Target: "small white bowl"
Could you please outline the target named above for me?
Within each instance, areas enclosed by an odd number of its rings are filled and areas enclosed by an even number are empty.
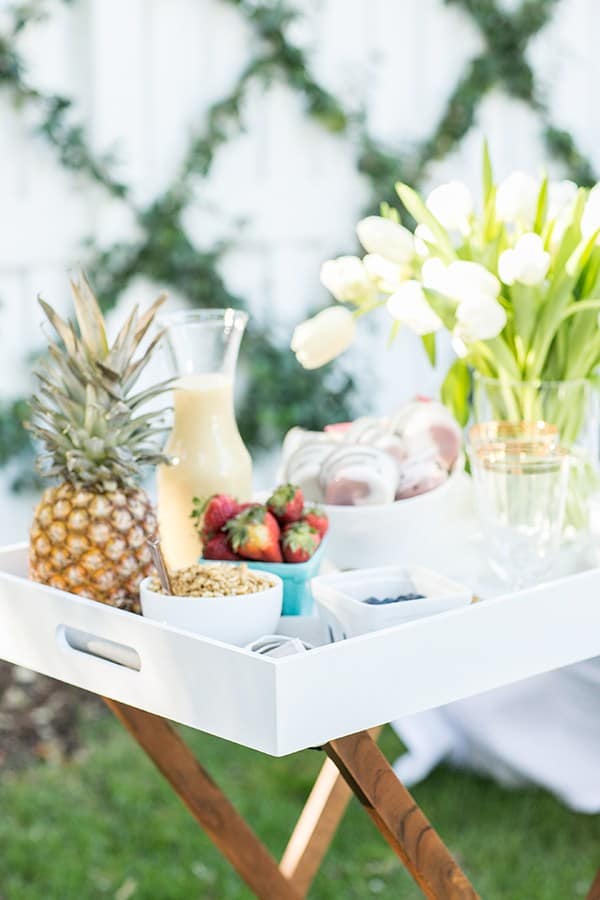
[[[255,593],[217,597],[195,597],[169,596],[150,590],[151,577],[144,579],[140,586],[140,597],[143,616],[217,640],[242,647],[264,635],[275,632],[281,615],[283,598],[283,586],[281,578],[269,572],[269,577],[274,581],[273,587]]]
[[[410,558],[411,553],[430,543],[432,530],[440,528],[444,522],[452,521],[454,505],[465,477],[461,465],[457,465],[444,483],[430,491],[416,496],[381,505],[346,506],[317,504],[327,513],[330,525],[328,533],[327,559],[340,569],[361,568],[394,564],[401,558]]]
[[[386,566],[377,568],[358,570],[315,577],[312,582],[313,595],[316,601],[319,614],[333,640],[339,640],[391,627],[402,623],[448,611],[472,603],[472,591],[465,585],[423,568],[408,566]],[[411,592],[423,594],[423,598],[373,606],[364,602],[369,597],[374,596],[380,598],[396,596]]]

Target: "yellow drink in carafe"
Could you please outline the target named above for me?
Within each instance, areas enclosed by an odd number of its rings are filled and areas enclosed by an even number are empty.
[[[250,456],[239,433],[235,419],[233,400],[233,379],[218,372],[186,376],[178,380],[174,393],[174,426],[164,451],[173,459],[173,465],[163,465],[158,468],[158,518],[162,547],[168,564],[172,569],[187,566],[198,560],[201,548],[198,534],[191,518],[194,497],[204,498],[216,493],[226,493],[242,501],[250,500],[252,495],[252,465]]]

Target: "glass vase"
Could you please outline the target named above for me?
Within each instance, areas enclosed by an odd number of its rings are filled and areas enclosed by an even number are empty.
[[[473,393],[473,418],[475,423],[492,422],[528,423],[541,422],[556,426],[562,446],[569,450],[571,457],[566,519],[566,531],[581,532],[588,525],[588,501],[591,494],[598,490],[600,483],[598,464],[599,460],[600,409],[597,388],[587,379],[556,381],[514,381],[486,377],[475,371]]]

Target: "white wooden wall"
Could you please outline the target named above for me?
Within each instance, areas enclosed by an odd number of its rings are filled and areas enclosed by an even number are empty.
[[[69,6],[50,0],[51,19],[28,29],[21,40],[31,83],[75,97],[77,118],[85,124],[94,151],[117,150],[117,175],[133,186],[135,199],[144,204],[169,184],[193,131],[209,104],[225,94],[256,47],[250,30],[234,8],[219,0],[74,0]],[[286,87],[276,84],[267,91],[253,89],[245,110],[246,131],[219,152],[209,181],[196,184],[195,199],[186,212],[185,227],[199,246],[209,246],[221,236],[236,237],[221,270],[229,286],[250,300],[254,316],[276,313],[284,338],[306,308],[325,298],[317,277],[321,260],[354,247],[353,227],[369,194],[368,184],[356,173],[354,147],[305,118],[301,99]],[[430,134],[466,62],[483,48],[482,37],[463,13],[436,0],[297,0],[305,17],[291,28],[289,36],[310,54],[316,76],[352,107],[366,106],[372,133],[400,149]],[[32,136],[36,119],[12,108],[9,93],[0,92],[0,393],[15,396],[28,388],[27,352],[40,344],[40,317],[34,300],[38,291],[65,310],[69,304],[65,271],[79,260],[82,239],[91,234],[104,245],[136,233],[126,208],[80,177],[65,173],[42,138]],[[598,103],[600,4],[595,0],[562,0],[553,22],[530,44],[529,57],[541,79],[556,124],[569,129],[600,170],[600,107]],[[514,168],[539,168],[545,163],[538,122],[525,106],[496,93],[483,103],[477,125],[453,156],[430,169],[431,184],[459,176],[477,188],[481,135],[487,134],[500,175]],[[374,404],[380,408],[435,385],[435,379],[410,336],[403,336],[390,353],[375,352],[381,345],[363,336],[361,365],[373,370],[384,387]],[[150,297],[154,285],[134,284],[127,299]],[[9,3],[0,0],[0,29]]]

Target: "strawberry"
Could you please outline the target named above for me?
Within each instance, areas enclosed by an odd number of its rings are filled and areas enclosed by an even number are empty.
[[[305,562],[313,556],[321,541],[320,536],[316,528],[312,527],[305,522],[296,522],[287,526],[284,531],[282,541],[283,555],[286,562],[291,563],[301,563]]]
[[[257,505],[251,505],[226,523],[224,529],[229,536],[233,551],[245,558],[268,562],[283,562],[282,556],[279,544],[280,530],[278,522],[265,506]]]
[[[328,518],[324,511],[316,507],[312,507],[305,510],[302,521],[306,522],[308,525],[317,530],[321,539],[322,539],[328,530],[329,524]]]
[[[204,543],[203,550],[203,558],[214,560],[239,560],[241,557],[232,550],[227,536],[222,532],[217,532]]]
[[[196,524],[204,540],[221,530],[227,521],[236,515],[240,509],[238,502],[233,498],[225,494],[215,494],[205,499],[193,498],[193,510],[190,517],[197,520]]]
[[[268,509],[276,517],[280,524],[286,525],[299,520],[302,518],[304,503],[304,499],[302,491],[299,487],[288,483],[279,486],[273,493],[267,502]]]

